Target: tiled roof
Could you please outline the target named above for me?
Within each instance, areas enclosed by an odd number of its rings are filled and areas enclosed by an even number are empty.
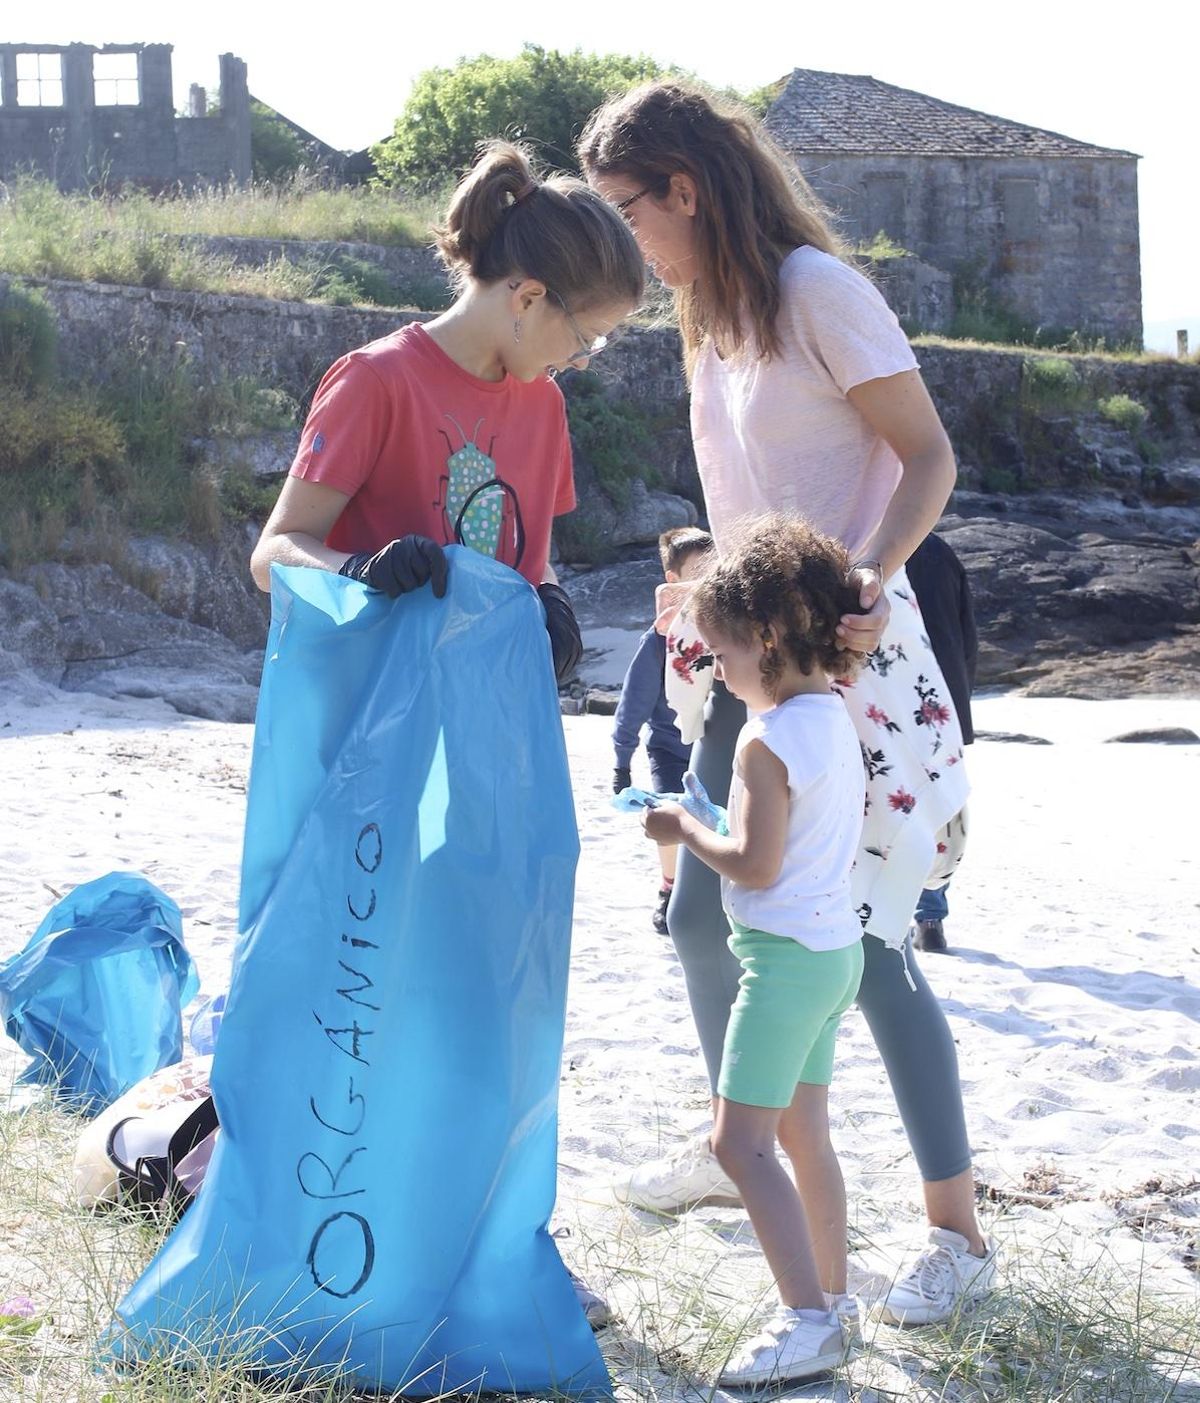
[[[796,68],[784,81],[779,95],[767,112],[766,125],[778,142],[794,153],[823,152],[967,156],[1134,157],[1134,153],[1100,147],[1059,134],[955,105],[863,75],[848,75]]]

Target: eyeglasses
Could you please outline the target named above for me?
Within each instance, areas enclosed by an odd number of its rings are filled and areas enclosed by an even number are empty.
[[[566,358],[566,368],[578,368],[579,363],[588,360],[603,351],[608,343],[608,336],[600,335],[589,341],[583,334],[578,324],[561,296],[547,288],[547,293],[560,307],[580,345],[579,349]]]
[[[636,193],[615,204],[616,211],[623,213],[627,210],[634,204],[648,194],[652,192],[654,186],[647,186]]]

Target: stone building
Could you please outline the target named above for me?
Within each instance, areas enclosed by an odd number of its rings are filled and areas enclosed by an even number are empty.
[[[1118,342],[1140,342],[1142,332],[1136,156],[961,107],[868,77],[798,69],[785,79],[764,120],[778,142],[792,155],[820,197],[841,216],[841,231],[849,243],[868,244],[879,231],[926,263],[954,276],[956,297],[974,296],[1035,326],[1085,331]]]
[[[250,106],[245,62],[231,54],[220,55],[220,109],[209,115],[204,90],[193,85],[188,117],[175,116],[170,44],[92,45],[0,44],[0,180],[27,170],[40,171],[66,190],[130,183],[154,190],[245,181],[251,177]]]

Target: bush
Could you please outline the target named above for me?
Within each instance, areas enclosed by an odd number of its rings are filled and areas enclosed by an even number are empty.
[[[5,427],[0,437],[0,475],[35,474],[48,487],[59,474],[75,474],[85,468],[116,469],[125,459],[125,441],[118,423],[101,409],[94,396],[73,391],[38,388],[31,391],[17,386],[0,383],[0,423]]]
[[[576,169],[574,144],[589,114],[608,97],[663,72],[652,58],[556,51],[528,43],[516,57],[504,59],[483,55],[464,60],[451,68],[430,68],[419,74],[391,136],[371,149],[379,183],[390,186],[444,179],[448,172],[461,172],[471,165],[480,142],[500,135],[533,143],[551,166]]]
[[[652,443],[648,416],[639,408],[627,402],[610,398],[604,393],[601,380],[592,372],[581,372],[565,382],[568,394],[568,418],[572,438],[581,454],[594,469],[601,487],[613,502],[620,506],[628,504],[633,480],[640,478],[653,486],[659,479],[651,463]]]
[[[1022,367],[1021,396],[1025,404],[1036,408],[1052,410],[1064,410],[1076,407],[1087,397],[1087,388],[1076,367],[1066,359],[1053,357],[1026,357]]]
[[[10,568],[71,551],[75,558],[116,560],[129,533],[152,531],[204,540],[216,539],[224,522],[265,517],[277,489],[260,487],[244,467],[209,470],[199,461],[203,441],[295,425],[299,408],[287,394],[242,376],[206,382],[184,358],[163,366],[132,353],[123,375],[97,392],[79,392],[57,384],[32,387],[0,383],[0,553]]]
[[[1143,427],[1149,415],[1148,408],[1138,401],[1124,394],[1117,394],[1099,401],[1098,408],[1101,415],[1107,422],[1119,428],[1130,431],[1137,431]]]
[[[887,259],[908,258],[913,256],[911,252],[895,242],[884,230],[879,229],[870,241],[857,245],[854,250],[857,256],[875,261]]]
[[[254,180],[260,182],[277,182],[294,176],[305,163],[305,149],[299,137],[273,110],[255,99],[250,105],[251,141],[251,160]]]
[[[36,290],[9,285],[0,289],[0,380],[15,385],[33,386],[47,383],[54,374],[57,336],[57,327],[54,315],[41,293]]]

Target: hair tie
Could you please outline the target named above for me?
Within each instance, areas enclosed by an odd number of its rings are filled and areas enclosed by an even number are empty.
[[[514,194],[513,199],[514,205],[519,204],[536,192],[539,187],[539,183],[530,177],[521,189]]]

